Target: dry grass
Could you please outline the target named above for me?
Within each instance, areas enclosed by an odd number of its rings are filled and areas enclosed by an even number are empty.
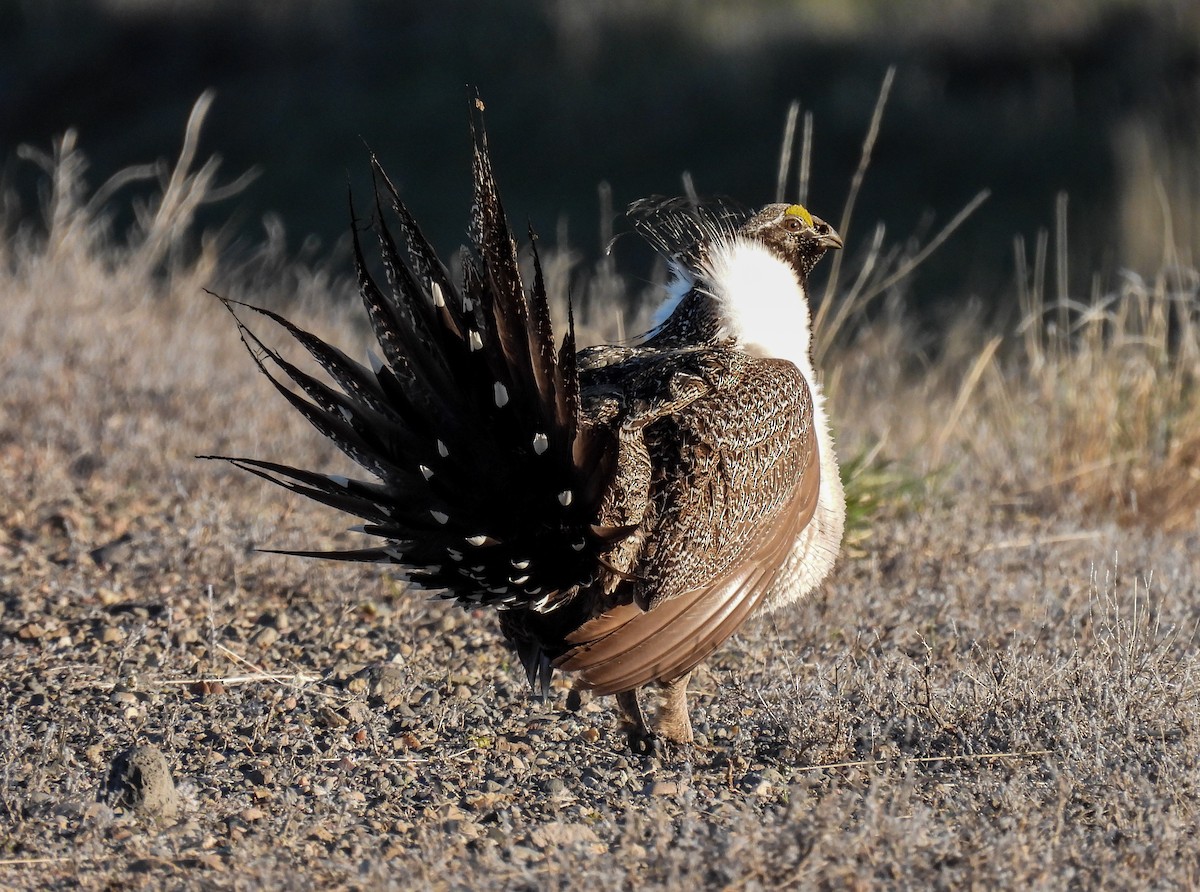
[[[788,614],[757,617],[696,677],[698,745],[690,760],[629,760],[603,701],[575,715],[532,703],[485,617],[429,603],[374,571],[253,554],[252,545],[338,541],[341,518],[192,455],[220,450],[332,467],[340,461],[256,375],[223,311],[201,288],[272,302],[299,290],[298,319],[354,352],[363,344],[354,316],[316,298],[342,286],[303,268],[279,277],[219,266],[217,242],[189,243],[191,212],[212,189],[214,168],[175,168],[162,201],[123,239],[104,221],[114,196],[84,189],[82,161],[69,137],[55,151],[46,223],[0,244],[0,377],[0,826],[0,885],[19,888],[214,886],[592,887],[1018,888],[1196,886],[1199,739],[1196,726],[1199,539],[1181,507],[1152,514],[1188,487],[1186,449],[1196,449],[1194,284],[1173,272],[1084,307],[1048,303],[1030,286],[1019,332],[1003,336],[967,316],[941,340],[913,329],[895,282],[843,314],[825,360],[843,446],[871,474],[889,457],[925,486],[920,499],[890,494],[872,506],[870,535],[819,595]],[[177,822],[162,827],[94,801],[114,753],[133,743],[158,744],[180,779],[185,809]],[[870,260],[881,283],[921,251],[916,247]],[[396,668],[396,690],[377,698],[366,678],[385,660]],[[1118,484],[1099,486],[1087,467],[1105,461]]]
[[[983,461],[995,482],[1012,495],[1051,505],[1075,496],[1092,516],[1174,532],[1200,527],[1200,272],[1186,264],[1188,253],[1175,247],[1171,206],[1159,189],[1162,212],[1160,271],[1148,278],[1127,270],[1114,288],[1094,281],[1092,294],[1083,300],[1068,292],[1067,196],[1058,196],[1053,260],[1054,298],[1048,297],[1050,235],[1042,231],[1030,265],[1023,240],[1015,241],[1020,320],[1013,331],[982,318],[979,307],[967,305],[938,341],[914,329],[904,312],[903,287],[906,277],[987,200],[988,192],[981,192],[926,243],[888,247],[882,225],[876,228],[849,287],[840,287],[842,253],[836,254],[828,286],[814,318],[814,351],[818,368],[832,369],[827,388],[845,411],[872,415],[867,442],[857,444],[857,456],[886,454],[905,462],[915,477],[938,473],[950,461]],[[867,171],[895,72],[887,71],[841,218],[840,231],[849,233],[855,200]],[[882,484],[870,463],[857,462],[869,491],[905,480],[885,475]],[[790,156],[794,120],[790,115],[781,166],[780,184]],[[891,399],[898,384],[925,408],[914,417],[910,401]],[[807,152],[801,153],[799,182],[807,182]]]
[[[1065,199],[1059,201],[1057,299],[1048,303],[1044,281],[1045,240],[1039,244],[1031,280],[1018,243],[1018,267],[1021,284],[1021,349],[1007,371],[1014,392],[1004,399],[1012,408],[1009,423],[1012,437],[1029,436],[1030,409],[1047,432],[1045,477],[1029,485],[1030,492],[1066,490],[1076,492],[1095,513],[1113,512],[1125,522],[1173,530],[1196,529],[1200,522],[1200,272],[1181,265],[1172,252],[1169,228],[1165,233],[1162,271],[1149,280],[1129,272],[1114,290],[1096,288],[1088,301],[1075,300],[1067,293]],[[987,406],[998,416],[1000,406]]]

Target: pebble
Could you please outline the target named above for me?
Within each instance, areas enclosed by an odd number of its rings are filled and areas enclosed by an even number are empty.
[[[319,724],[326,728],[335,728],[342,727],[349,724],[349,720],[338,712],[326,705],[322,705],[316,711],[316,716]]]
[[[160,749],[154,746],[140,746],[120,752],[112,762],[106,786],[106,791],[114,805],[130,808],[148,817],[170,819],[176,817],[181,807],[181,801],[165,756]]]
[[[676,796],[679,792],[679,784],[673,781],[659,780],[648,784],[645,791],[648,795],[655,796]]]
[[[536,828],[530,834],[531,841],[540,848],[557,848],[587,842],[594,843],[598,841],[598,837],[593,829],[583,824],[553,821]]]

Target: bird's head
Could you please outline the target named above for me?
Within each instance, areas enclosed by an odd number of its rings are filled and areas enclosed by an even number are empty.
[[[798,204],[770,204],[748,219],[738,230],[741,235],[760,241],[794,269],[802,285],[806,283],[809,274],[827,250],[843,248],[843,240],[828,223],[813,215],[804,207]]]
[[[786,359],[811,373],[811,322],[806,279],[826,251],[843,247],[842,239],[832,227],[799,204],[771,204],[747,218],[728,212],[725,207],[657,200],[640,203],[632,209],[636,228],[672,263],[675,276],[668,289],[668,295],[656,315],[656,337],[663,341],[691,339],[707,329],[695,319],[713,322],[717,339],[729,338],[757,355]]]

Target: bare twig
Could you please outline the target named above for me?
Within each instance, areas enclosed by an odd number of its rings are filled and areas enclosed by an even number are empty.
[[[199,683],[211,683],[218,682],[227,686],[240,684],[270,681],[296,687],[302,687],[320,680],[320,677],[308,675],[302,673],[290,674],[264,673],[224,676],[201,676],[160,680],[159,684],[167,686],[172,685],[189,685]]]
[[[1048,536],[1036,536],[985,544],[963,551],[967,555],[1000,550],[1021,549],[1054,544],[1061,544],[1098,539],[1103,535],[1100,531],[1081,531],[1074,533],[1059,534]]]
[[[891,764],[924,764],[938,762],[962,762],[1033,758],[1051,754],[1053,750],[1038,750],[1015,753],[999,752],[950,756],[900,757],[893,759],[881,759],[850,761],[796,767],[795,771],[802,772],[842,768],[881,766]]]
[[[801,143],[801,152],[799,161],[797,201],[802,205],[807,205],[810,178],[814,120],[813,113],[809,111],[805,112]]]
[[[987,343],[976,359],[959,389],[959,393],[949,415],[940,432],[931,451],[930,466],[935,468],[940,466],[942,454],[946,444],[956,428],[970,398],[983,374],[1003,340],[1002,336],[994,336]]]
[[[785,201],[786,183],[795,141],[795,134],[800,108],[799,100],[793,100],[790,104],[788,109],[782,146],[777,174],[777,184],[774,201],[780,203]]]
[[[990,190],[984,189],[979,192],[919,251],[902,264],[890,275],[874,286],[871,290],[864,293],[860,300],[868,301],[877,295],[884,292],[894,284],[910,274],[948,239],[950,235],[970,217],[990,196]]]
[[[858,166],[852,178],[850,189],[843,210],[838,230],[843,239],[847,239],[855,203],[870,163],[872,151],[878,136],[883,113],[895,77],[896,66],[889,67],[884,76],[867,134],[864,140]],[[828,303],[836,292],[839,274],[843,255],[839,252],[834,255],[833,265],[830,271],[823,302]]]

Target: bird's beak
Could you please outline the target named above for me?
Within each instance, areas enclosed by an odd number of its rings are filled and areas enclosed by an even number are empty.
[[[813,217],[814,227],[824,223],[827,231],[818,237],[817,244],[821,247],[827,249],[842,249],[844,245],[843,241],[839,234],[830,226],[818,218]]]

